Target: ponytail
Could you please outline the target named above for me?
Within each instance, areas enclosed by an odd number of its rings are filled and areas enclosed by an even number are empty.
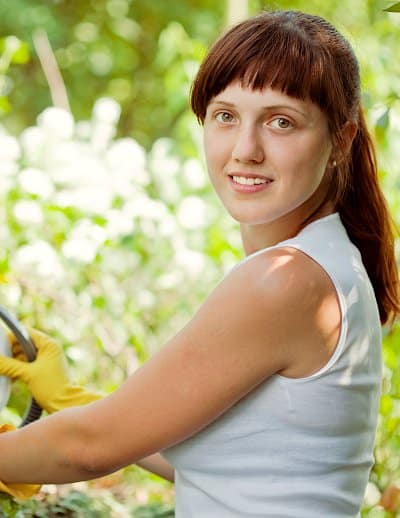
[[[229,85],[236,81],[254,90],[275,89],[297,99],[309,99],[327,115],[337,165],[327,167],[327,190],[326,197],[340,214],[351,240],[358,248],[374,289],[382,324],[393,320],[400,311],[397,270],[394,253],[394,225],[378,182],[377,167],[374,149],[360,106],[360,77],[357,59],[349,43],[331,24],[319,17],[293,11],[264,12],[239,24],[232,28],[216,42],[203,62],[194,81],[191,93],[191,106],[199,121],[203,124],[209,102]],[[343,129],[346,122],[358,122],[358,131],[349,154]]]
[[[394,241],[395,225],[389,213],[386,202],[378,182],[377,163],[373,144],[365,120],[362,110],[360,108],[358,131],[352,145],[350,161],[345,190],[338,200],[337,209],[351,240],[360,251],[363,262],[373,286],[379,309],[381,323],[392,322],[400,310],[399,297],[399,282],[394,250]]]

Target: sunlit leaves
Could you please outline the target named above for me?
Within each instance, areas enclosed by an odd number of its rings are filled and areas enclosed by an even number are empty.
[[[388,12],[400,12],[400,2],[397,2],[397,3],[385,9],[384,10]]]
[[[5,73],[8,69],[11,63],[19,64],[23,64],[29,61],[30,56],[29,49],[27,43],[22,41],[14,35],[10,35],[2,38],[0,38],[0,73]]]
[[[115,138],[121,107],[112,99],[100,98],[94,104],[91,119],[77,122],[70,113],[54,107],[46,108],[38,117],[35,125],[25,129],[17,138],[0,129],[0,157],[1,207],[3,214],[2,238],[7,250],[2,265],[5,275],[13,274],[1,288],[2,301],[29,323],[54,333],[65,343],[71,344],[69,358],[82,382],[90,378],[100,380],[106,390],[114,389],[123,379],[125,374],[160,347],[167,338],[186,322],[194,308],[209,291],[226,267],[225,248],[235,247],[237,228],[222,217],[208,186],[204,169],[198,159],[183,160],[176,154],[172,139],[158,139],[148,154],[132,137]],[[208,234],[217,225],[221,230],[216,248],[208,249]],[[78,352],[84,354],[86,361],[81,365]]]
[[[0,38],[0,115],[5,114],[11,111],[11,104],[9,98],[10,93],[14,87],[13,82],[7,74],[11,65],[15,64],[19,65],[27,63],[30,58],[29,48],[26,42],[22,41],[14,35],[11,35]]]
[[[386,108],[382,114],[378,119],[376,122],[375,127],[375,134],[377,138],[380,142],[382,144],[384,143],[386,136],[386,132],[389,126],[389,117],[390,109]]]

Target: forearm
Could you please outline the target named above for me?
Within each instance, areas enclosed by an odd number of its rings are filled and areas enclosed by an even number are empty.
[[[95,473],[85,468],[75,459],[85,457],[79,454],[79,449],[84,448],[84,441],[82,437],[82,430],[78,419],[74,418],[75,409],[69,409],[11,433],[5,433],[0,436],[0,457],[1,461],[0,474],[0,479],[9,483],[64,483],[90,479],[107,473]],[[174,483],[174,468],[157,452],[136,462],[138,466]]]
[[[169,463],[158,453],[157,453],[142,459],[136,463],[140,467],[157,475],[171,482],[174,482],[174,470],[173,466]]]
[[[7,483],[66,483],[94,478],[102,474],[90,472],[80,460],[86,458],[84,453],[86,443],[79,417],[81,408],[71,408],[48,417],[16,431],[0,434],[0,479]]]

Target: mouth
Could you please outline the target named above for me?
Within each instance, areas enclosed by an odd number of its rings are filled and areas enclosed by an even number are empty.
[[[235,172],[229,175],[230,182],[235,191],[251,193],[252,192],[258,192],[264,189],[273,182],[273,180],[264,176],[251,173],[245,173]]]
[[[272,182],[272,180],[265,177],[255,176],[232,175],[229,175],[233,182],[243,185],[259,185],[268,183]]]
[[[262,175],[251,173],[247,173],[235,172],[228,175],[233,183],[241,185],[261,185],[273,182],[273,180]]]

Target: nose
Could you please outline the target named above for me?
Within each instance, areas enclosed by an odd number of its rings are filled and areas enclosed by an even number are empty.
[[[245,163],[261,163],[265,157],[262,142],[256,127],[242,126],[235,136],[235,140],[232,152],[232,157],[234,161]]]

